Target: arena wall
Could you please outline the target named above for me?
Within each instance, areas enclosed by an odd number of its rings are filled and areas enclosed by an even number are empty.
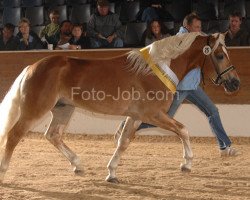
[[[247,126],[250,120],[249,114],[250,112],[250,83],[249,79],[250,75],[249,65],[250,57],[250,48],[240,47],[242,48],[229,48],[229,53],[233,63],[236,67],[241,80],[241,89],[237,94],[229,96],[224,93],[223,88],[212,85],[212,84],[207,77],[205,81],[205,90],[219,108],[224,126],[229,135],[234,136],[241,136],[250,137],[250,127]],[[104,49],[100,50],[63,51],[37,51],[1,52],[0,57],[1,61],[0,66],[0,98],[3,98],[11,84],[24,67],[35,62],[44,57],[51,55],[61,55],[85,58],[110,57],[122,54],[127,52],[131,49]],[[72,133],[97,134],[113,134],[120,122],[125,117],[116,117],[90,113],[77,108],[66,131]],[[212,134],[205,116],[192,105],[186,103],[177,111],[176,119],[184,124],[188,127],[191,136],[212,136]],[[44,132],[48,126],[49,118],[48,114],[38,125],[33,131]],[[139,134],[151,134],[158,135],[161,134],[173,134],[157,128],[140,131]],[[207,63],[208,65],[212,63]]]

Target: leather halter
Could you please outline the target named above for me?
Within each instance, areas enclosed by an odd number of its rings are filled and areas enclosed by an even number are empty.
[[[235,67],[236,66],[232,65],[230,66],[221,72],[219,74],[216,69],[216,72],[217,76],[214,80],[214,78],[211,78],[211,82],[212,80],[213,84],[217,85],[221,85],[223,82],[222,80],[222,76],[235,69]],[[201,68],[201,72],[203,85],[205,85],[204,76],[204,71],[203,71],[205,63],[207,56],[206,54],[203,61],[203,64]],[[212,49],[209,43],[210,37],[209,35],[207,38],[207,46],[208,46]],[[211,56],[213,52],[213,50],[210,55],[208,56]],[[212,60],[214,65],[215,65],[213,59]]]

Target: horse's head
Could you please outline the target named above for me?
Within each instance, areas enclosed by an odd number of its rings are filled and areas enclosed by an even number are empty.
[[[207,37],[207,44],[203,49],[203,53],[210,56],[213,63],[216,76],[213,78],[211,78],[212,82],[217,85],[223,85],[226,92],[230,93],[234,92],[238,90],[240,86],[240,81],[235,68],[232,64],[230,60],[224,40],[225,38],[225,34],[214,34]]]

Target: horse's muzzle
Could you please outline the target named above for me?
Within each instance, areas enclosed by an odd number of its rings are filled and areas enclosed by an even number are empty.
[[[226,92],[227,92],[231,93],[239,90],[240,86],[240,80],[236,78],[231,78],[233,79],[227,80],[224,81],[224,85]]]

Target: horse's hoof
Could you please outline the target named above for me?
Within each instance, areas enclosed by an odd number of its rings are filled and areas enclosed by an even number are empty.
[[[187,165],[183,164],[180,165],[181,172],[188,173],[192,172],[191,171],[191,168],[188,168]]]
[[[116,178],[108,177],[106,179],[107,183],[108,182],[117,184],[120,183],[118,179],[115,177]]]
[[[75,175],[82,176],[84,175],[84,170],[80,169],[74,169],[74,171]]]

